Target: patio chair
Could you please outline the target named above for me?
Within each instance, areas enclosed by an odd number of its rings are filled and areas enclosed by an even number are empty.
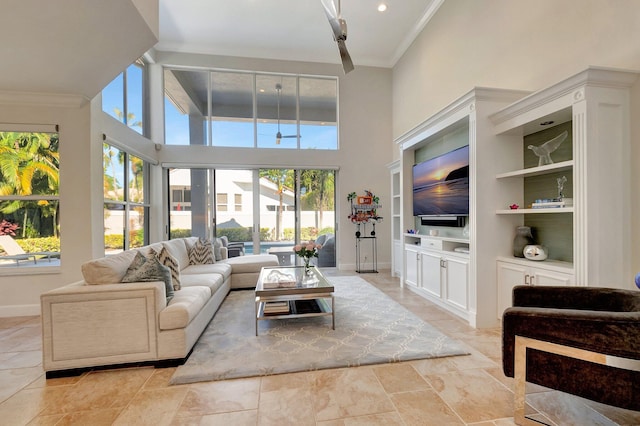
[[[0,238],[0,245],[7,254],[7,255],[0,256],[0,260],[12,260],[16,262],[16,266],[19,266],[21,260],[33,260],[34,264],[37,264],[37,259],[47,258],[50,262],[52,258],[59,258],[60,254],[59,252],[51,252],[47,251],[26,253],[19,244],[9,235],[2,235]]]

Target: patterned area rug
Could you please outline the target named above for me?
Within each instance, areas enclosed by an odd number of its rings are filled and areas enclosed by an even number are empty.
[[[196,344],[191,355],[185,364],[177,368],[169,383],[176,384],[266,375],[422,359],[468,354],[463,344],[446,336],[413,314],[359,277],[329,277],[335,288],[336,330],[331,329],[331,317],[316,317],[280,320],[259,320],[259,336],[255,337],[254,302],[255,294],[253,290],[232,291],[228,296]]]

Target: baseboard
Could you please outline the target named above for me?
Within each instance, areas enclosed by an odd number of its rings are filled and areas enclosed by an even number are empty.
[[[96,366],[59,370],[46,371],[45,374],[46,379],[78,376],[86,372],[93,371],[99,371],[128,368],[135,368],[151,366],[155,368],[167,368],[176,367],[184,364],[192,352],[193,348],[186,357],[182,358],[152,361],[147,361],[128,363],[114,364],[110,365]]]
[[[32,305],[14,305],[0,306],[0,318],[8,317],[31,316],[39,316],[41,313],[40,304],[34,304]]]

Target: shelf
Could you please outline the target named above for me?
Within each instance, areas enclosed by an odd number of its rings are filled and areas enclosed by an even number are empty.
[[[574,161],[571,160],[561,162],[542,166],[541,166],[524,169],[498,174],[495,178],[500,179],[518,177],[527,177],[540,175],[547,174],[553,172],[559,172],[571,169],[574,165]]]
[[[574,213],[574,207],[565,207],[563,208],[548,208],[526,209],[509,209],[497,210],[495,214],[504,215],[532,214],[557,213]]]
[[[522,265],[526,267],[534,267],[542,269],[552,270],[558,272],[569,274],[574,274],[574,264],[570,262],[562,261],[551,259],[547,259],[543,261],[535,261],[524,258],[508,257],[502,256],[498,256],[497,259],[499,261]]]

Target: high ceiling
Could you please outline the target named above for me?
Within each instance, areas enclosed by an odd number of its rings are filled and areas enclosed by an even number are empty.
[[[160,0],[160,39],[155,48],[159,50],[312,62],[340,63],[338,51],[326,16],[320,0]],[[347,47],[356,67],[362,65],[392,67],[427,23],[430,18],[444,0],[341,0],[341,13],[348,26]],[[382,13],[376,9],[381,2],[387,4],[387,10]]]
[[[74,95],[90,100],[119,73],[151,47],[159,50],[340,64],[338,50],[320,0],[156,0],[109,0],[64,0],[57,6],[43,7],[42,0],[0,1],[0,16],[4,16],[3,25],[4,42],[0,43],[2,62],[0,77],[0,96],[12,92]],[[341,12],[348,25],[347,47],[356,66],[362,65],[392,67],[422,29],[444,0],[342,0]],[[378,4],[384,1],[389,8],[383,14],[377,11]]]

